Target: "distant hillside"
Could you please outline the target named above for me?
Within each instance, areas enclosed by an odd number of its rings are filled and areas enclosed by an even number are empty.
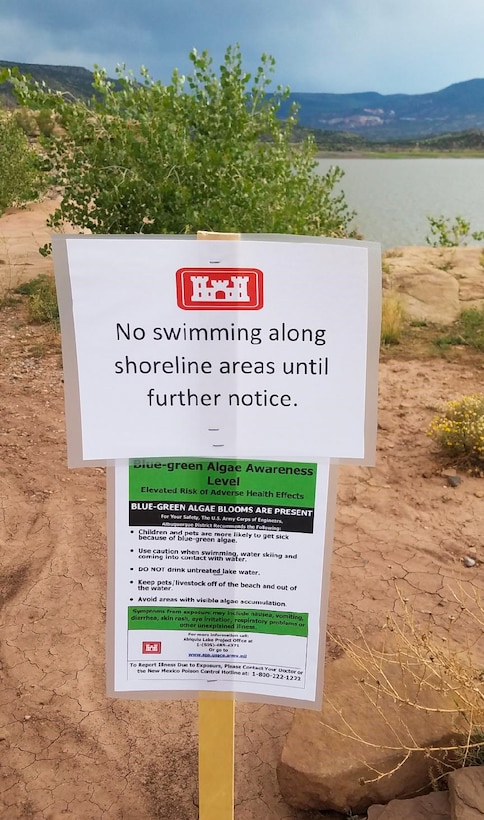
[[[353,132],[371,140],[410,139],[457,131],[484,128],[484,79],[475,79],[455,84],[436,92],[417,95],[398,94],[394,95],[383,95],[373,92],[349,94],[305,93],[292,93],[288,102],[284,103],[281,110],[283,116],[287,116],[290,101],[299,105],[299,120],[301,125],[314,129]]]
[[[484,151],[484,130],[471,129],[467,131],[447,133],[423,140],[419,142],[419,147],[424,149],[429,148],[433,150],[446,151],[456,151],[465,150]]]
[[[16,66],[22,74],[31,75],[37,82],[43,82],[53,90],[59,90],[71,94],[74,98],[89,99],[93,94],[92,84],[93,80],[93,73],[81,67],[44,65],[24,63],[17,63],[0,60],[0,68],[5,67],[12,68]],[[5,106],[16,106],[16,101],[8,83],[0,84],[0,102]]]
[[[383,95],[376,92],[367,92],[347,94],[313,93],[294,92],[281,108],[281,117],[287,117],[291,101],[299,105],[299,121],[301,128],[359,135],[370,141],[414,140],[461,131],[484,129],[484,79],[473,79],[452,85],[440,91],[416,95],[403,94]],[[17,65],[20,71],[56,90],[61,90],[77,98],[88,99],[93,95],[92,83],[93,73],[84,68],[7,62],[0,60],[0,67]],[[15,100],[7,83],[0,86],[0,101],[5,105],[15,105]]]
[[[318,151],[324,152],[352,153],[356,155],[372,153],[407,153],[417,156],[431,154],[445,155],[446,154],[479,156],[484,154],[484,130],[474,129],[437,135],[431,137],[399,139],[368,139],[354,132],[334,131],[315,129],[307,129],[299,127],[295,131],[295,139],[299,141],[309,134],[314,138]]]

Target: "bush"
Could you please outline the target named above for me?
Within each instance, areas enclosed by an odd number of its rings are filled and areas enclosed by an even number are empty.
[[[473,394],[448,402],[441,413],[433,419],[428,430],[428,434],[440,447],[445,454],[457,459],[464,464],[478,466],[484,466],[484,394]]]
[[[351,235],[349,224],[353,216],[349,211],[343,193],[333,192],[343,173],[335,167],[324,176],[316,175],[315,142],[310,136],[297,146],[292,140],[296,120],[294,111],[285,123],[277,118],[278,109],[287,92],[280,89],[270,97],[267,92],[275,61],[264,54],[254,78],[243,70],[239,47],[229,47],[217,74],[207,53],[191,52],[192,73],[185,78],[174,71],[170,86],[153,80],[144,68],[141,83],[120,68],[116,84],[109,80],[103,69],[94,71],[94,95],[90,103],[66,101],[63,96],[9,72],[19,100],[34,110],[52,110],[63,131],[42,139],[52,165],[51,182],[63,190],[63,202],[50,221],[50,227],[59,228],[66,220],[79,229],[100,233],[184,234],[204,230],[305,234],[335,236]]]
[[[27,137],[37,137],[39,132],[35,116],[34,116],[33,112],[24,108],[16,111],[13,116],[17,125]]]
[[[389,615],[382,631],[382,649],[376,649],[361,631],[358,641],[344,640],[330,636],[353,662],[355,667],[355,684],[363,690],[368,709],[373,709],[375,726],[383,724],[388,727],[389,745],[378,746],[388,752],[388,771],[377,771],[367,763],[368,775],[363,782],[372,783],[393,775],[414,755],[415,765],[428,766],[429,787],[442,788],[442,781],[450,771],[466,766],[482,765],[484,758],[484,682],[479,655],[475,651],[481,636],[484,622],[484,603],[479,592],[470,585],[461,584],[456,588],[443,588],[438,595],[448,594],[445,602],[454,608],[458,614],[449,616],[448,625],[444,623],[436,630],[435,615],[424,620],[416,607],[412,607],[397,588],[395,607],[398,613]],[[365,758],[365,746],[370,750],[376,746],[372,733],[362,737],[354,727],[354,717],[349,706],[347,714],[327,699],[328,704],[340,718],[338,733],[354,741],[355,759]],[[434,726],[435,736],[441,731],[443,715],[453,733],[445,744],[425,748],[419,745],[408,726],[408,717],[411,712],[427,724],[430,735]],[[324,723],[325,728],[335,729],[330,723]],[[456,621],[459,621],[459,632],[455,634]]]
[[[13,118],[0,119],[0,215],[9,207],[21,205],[38,198],[43,189],[40,158],[30,146],[27,138]]]
[[[480,241],[484,239],[484,231],[471,231],[470,223],[461,216],[456,216],[454,221],[442,215],[438,217],[429,216],[427,217],[430,227],[430,235],[426,235],[426,242],[433,247],[455,247],[467,244],[469,240]]]
[[[44,136],[47,137],[51,136],[54,130],[55,126],[55,121],[53,117],[52,112],[46,109],[42,109],[36,116],[36,121],[39,132]]]

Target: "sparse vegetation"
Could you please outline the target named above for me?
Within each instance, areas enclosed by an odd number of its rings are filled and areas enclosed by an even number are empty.
[[[440,262],[442,263],[436,265],[437,269],[442,270],[445,272],[447,272],[451,270],[455,267],[455,263],[456,262],[451,259],[447,259]]]
[[[462,311],[457,321],[452,325],[447,334],[438,336],[435,341],[436,345],[441,348],[463,345],[468,346],[477,350],[484,350],[484,305],[481,309],[476,307],[466,309]]]
[[[41,274],[40,276],[19,285],[14,292],[27,297],[28,301],[28,320],[34,324],[41,324],[48,323],[58,327],[59,323],[59,315],[55,283],[52,276],[45,274]]]

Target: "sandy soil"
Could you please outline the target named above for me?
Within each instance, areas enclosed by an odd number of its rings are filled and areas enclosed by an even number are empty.
[[[46,328],[27,326],[23,305],[12,305],[0,311],[0,387],[2,404],[0,482],[0,637],[0,816],[5,820],[71,818],[75,820],[195,820],[197,816],[197,741],[196,704],[192,702],[143,703],[106,699],[104,692],[104,633],[106,570],[105,482],[102,470],[67,470],[64,433],[62,372],[58,342]],[[353,636],[358,627],[369,633],[380,628],[397,601],[396,585],[419,613],[444,628],[457,609],[447,587],[458,580],[479,585],[484,557],[482,530],[484,480],[464,474],[458,488],[449,487],[425,430],[436,409],[445,400],[483,389],[483,361],[474,357],[456,363],[444,360],[387,360],[381,363],[378,454],[376,468],[341,468],[329,611],[329,628],[343,636]],[[290,709],[256,705],[237,706],[236,771],[236,820],[311,820],[322,815],[299,812],[288,806],[279,795],[275,767],[293,714]],[[46,205],[5,216],[0,221],[0,289],[48,268],[35,249],[48,239],[44,224]],[[477,566],[467,569],[462,562],[466,554],[477,558]]]

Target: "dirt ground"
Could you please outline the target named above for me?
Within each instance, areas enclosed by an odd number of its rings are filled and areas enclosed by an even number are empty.
[[[104,637],[106,569],[105,483],[103,469],[66,469],[62,372],[58,341],[48,328],[27,325],[24,303],[4,306],[0,313],[0,392],[2,409],[0,431],[0,606],[0,815],[3,820],[71,818],[77,820],[195,820],[197,816],[197,710],[195,702],[139,702],[107,699],[104,693]],[[443,626],[454,616],[457,606],[447,588],[458,580],[480,586],[484,557],[482,526],[484,479],[461,473],[462,482],[454,488],[448,484],[425,428],[443,401],[483,389],[484,360],[464,354],[457,362],[441,358],[409,360],[386,357],[381,363],[377,467],[340,469],[339,494],[330,593],[329,628],[341,636],[353,636],[358,627],[369,633],[380,629],[395,605],[398,588],[420,614]],[[292,719],[292,709],[248,704],[237,706],[235,820],[311,820],[322,815],[294,810],[283,801],[279,793],[275,766]],[[49,268],[36,249],[49,238],[43,223],[49,203],[7,215],[0,220],[0,298],[6,288]],[[464,567],[464,556],[473,556],[477,562],[472,568]]]

